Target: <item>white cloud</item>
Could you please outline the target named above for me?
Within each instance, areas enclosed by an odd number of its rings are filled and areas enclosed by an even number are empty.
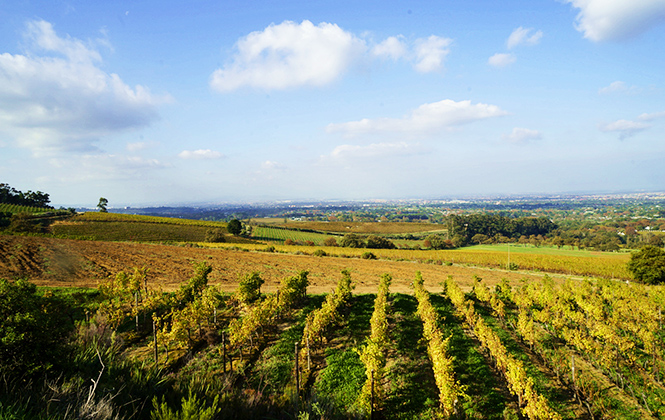
[[[334,24],[322,23],[316,26],[306,20],[299,24],[287,20],[279,25],[271,25],[264,30],[251,33],[236,43],[237,52],[232,62],[213,73],[210,82],[212,88],[221,92],[231,91],[246,86],[267,89],[282,89],[304,85],[319,86],[327,84],[338,78],[366,49],[365,42]]]
[[[640,115],[639,115],[637,119],[641,121],[651,121],[657,119],[664,118],[665,116],[665,111],[659,111],[661,112],[649,113],[644,113]]]
[[[566,1],[579,10],[576,20],[576,29],[584,33],[584,37],[594,41],[620,40],[634,36],[665,20],[665,2],[661,0],[568,0]]]
[[[419,153],[419,147],[403,142],[398,142],[396,143],[376,143],[364,146],[354,145],[341,145],[336,147],[331,153],[329,157],[333,159],[344,159],[367,158],[385,157],[392,156],[404,156]]]
[[[414,46],[415,58],[414,68],[418,71],[423,73],[437,71],[442,69],[444,60],[450,51],[448,47],[452,44],[452,40],[448,38],[444,38],[433,35],[425,39],[417,39]]]
[[[395,119],[391,118],[365,119],[345,123],[329,124],[325,129],[330,133],[341,132],[348,136],[364,134],[389,132],[419,135],[433,133],[448,128],[488,118],[502,116],[508,114],[497,106],[480,103],[471,105],[471,101],[463,101],[443,100],[441,101],[422,105],[402,118]]]
[[[372,52],[375,56],[388,58],[393,60],[397,60],[406,56],[408,52],[407,46],[401,37],[392,36],[386,39],[372,48]]]
[[[193,151],[185,150],[179,153],[178,156],[183,159],[200,160],[215,159],[219,159],[225,157],[222,153],[208,149],[199,149]]]
[[[16,141],[18,146],[30,149],[37,156],[63,151],[91,151],[97,149],[94,145],[101,137],[129,129],[143,127],[157,119],[157,105],[170,101],[169,97],[158,97],[151,94],[147,88],[139,85],[133,88],[126,85],[117,74],[108,74],[99,67],[101,56],[97,50],[78,39],[58,36],[50,23],[43,21],[32,21],[27,23],[25,38],[29,49],[25,55],[5,53],[0,54],[0,131]]]
[[[524,143],[533,140],[538,140],[542,139],[542,134],[540,131],[523,128],[514,127],[510,134],[501,136],[503,139],[512,143]]]
[[[617,93],[630,94],[630,95],[639,93],[643,90],[636,86],[627,86],[625,82],[621,81],[614,81],[609,85],[605,87],[599,89],[598,94],[610,94]]]
[[[543,35],[542,31],[536,31],[532,28],[517,27],[511,34],[508,39],[506,43],[509,50],[517,46],[522,45],[534,45],[538,44]]]
[[[491,66],[502,68],[514,63],[516,61],[516,57],[512,54],[508,53],[496,53],[488,59],[488,64],[493,65]]]
[[[290,21],[270,25],[262,31],[255,31],[237,41],[235,45],[235,54],[231,62],[213,72],[209,84],[215,91],[226,92],[245,87],[264,89],[285,89],[302,86],[324,86],[336,80],[355,64],[367,59],[386,58],[396,61],[402,59],[409,61],[415,70],[423,73],[441,70],[452,40],[434,35],[407,43],[402,35],[388,37],[380,43],[373,45],[362,37],[342,29],[337,25],[323,22],[316,26],[306,19],[300,24]]]
[[[604,132],[616,132],[620,134],[620,139],[625,139],[632,136],[637,133],[651,127],[651,125],[644,122],[634,121],[621,119],[610,123],[602,124],[599,127],[600,130]]]

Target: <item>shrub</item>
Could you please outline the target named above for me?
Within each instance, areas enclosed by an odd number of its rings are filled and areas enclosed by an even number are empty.
[[[256,300],[260,297],[260,289],[262,284],[264,284],[264,280],[260,277],[259,273],[255,271],[247,275],[240,279],[238,289],[236,294],[239,300],[243,303],[250,303]]]
[[[342,239],[340,243],[341,247],[359,248],[363,248],[366,246],[365,242],[362,238],[357,235],[351,233],[345,235]]]
[[[222,230],[220,229],[209,229],[206,231],[205,238],[205,242],[217,243],[221,243],[226,242],[226,239],[224,234]]]
[[[285,245],[294,245],[295,243],[292,239],[288,238],[290,239],[286,239],[284,242]]]
[[[366,241],[366,247],[373,249],[395,249],[396,247],[393,242],[387,239],[374,235],[370,235]]]
[[[41,296],[37,294],[36,284],[20,279],[14,282],[0,279],[0,377],[21,378],[50,370],[52,366],[65,359],[63,352],[63,343],[69,328],[66,306],[62,300],[49,294]]]
[[[332,237],[329,237],[325,239],[323,243],[326,246],[330,246],[334,247],[338,246],[338,244],[336,238]]]
[[[364,252],[361,256],[362,259],[376,260],[377,259],[376,255],[371,252]]]
[[[327,254],[324,250],[320,249],[316,249],[318,250],[314,251],[312,255],[316,256],[321,257],[327,256]]]

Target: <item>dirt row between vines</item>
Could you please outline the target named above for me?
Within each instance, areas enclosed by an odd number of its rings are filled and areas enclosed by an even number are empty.
[[[373,293],[377,291],[380,276],[384,273],[390,273],[393,277],[391,292],[411,293],[410,284],[417,271],[421,271],[427,288],[431,291],[441,291],[439,284],[451,274],[464,289],[469,289],[473,281],[473,276],[478,275],[490,286],[498,283],[505,277],[515,286],[522,279],[542,279],[542,273],[520,273],[487,268],[456,265],[450,266],[402,261],[376,260],[364,260],[355,258],[325,257],[259,252],[120,242],[84,241],[37,237],[0,235],[0,277],[5,279],[26,278],[40,286],[94,287],[100,282],[121,271],[144,266],[150,269],[149,280],[153,287],[160,287],[165,291],[172,291],[193,275],[193,263],[205,261],[212,265],[213,270],[209,277],[210,283],[216,285],[223,291],[232,291],[237,285],[238,277],[257,270],[266,282],[262,290],[267,292],[276,290],[282,278],[296,274],[302,270],[310,271],[310,293],[326,293],[334,288],[343,269],[349,269],[356,284],[355,293]]]

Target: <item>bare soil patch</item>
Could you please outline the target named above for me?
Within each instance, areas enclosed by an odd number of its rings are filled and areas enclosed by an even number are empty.
[[[334,289],[342,269],[349,269],[356,284],[355,293],[373,293],[377,292],[380,275],[390,273],[393,277],[391,292],[411,293],[410,284],[417,271],[421,271],[427,288],[431,291],[440,291],[439,283],[451,275],[467,290],[471,288],[474,274],[480,276],[490,286],[499,283],[503,277],[515,284],[522,279],[541,279],[543,274],[529,274],[478,267],[456,265],[450,266],[403,261],[377,260],[366,260],[354,258],[328,257],[261,252],[249,252],[234,250],[123,242],[85,241],[38,237],[0,235],[0,278],[12,279],[20,277],[26,278],[40,286],[95,287],[103,280],[121,271],[144,266],[150,269],[149,282],[166,291],[174,290],[193,275],[193,263],[205,261],[211,264],[213,268],[209,281],[225,291],[231,291],[236,288],[239,276],[255,271],[260,272],[265,281],[263,291],[272,291],[277,289],[282,278],[296,274],[302,270],[310,271],[310,293],[324,293]]]

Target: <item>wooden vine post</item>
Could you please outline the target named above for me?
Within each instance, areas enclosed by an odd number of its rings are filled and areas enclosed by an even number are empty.
[[[154,318],[153,319],[152,328],[153,330],[154,352],[155,365],[157,368],[158,364],[158,345],[157,341],[156,322]]]
[[[223,368],[223,372],[226,373],[226,339],[225,334],[223,331],[221,336],[222,346],[222,356]]]

